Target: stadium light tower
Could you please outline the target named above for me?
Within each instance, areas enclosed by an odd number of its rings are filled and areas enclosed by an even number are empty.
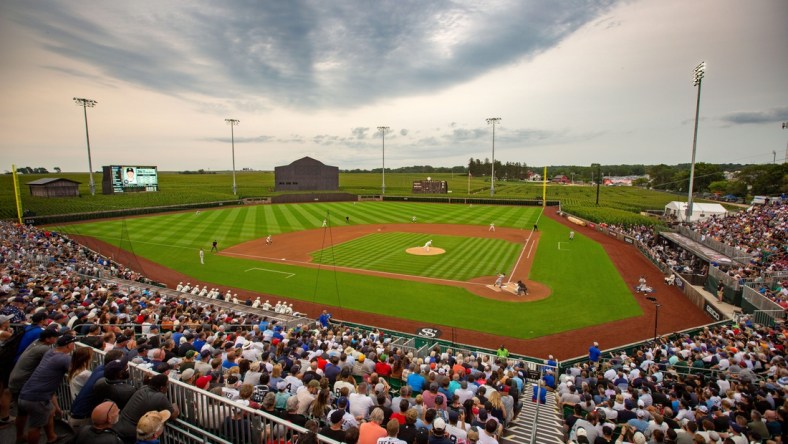
[[[496,117],[492,118],[487,118],[486,121],[488,125],[491,124],[493,128],[492,137],[492,156],[491,181],[490,192],[491,198],[495,193],[494,184],[495,178],[494,171],[495,157],[494,153],[495,135],[495,126],[500,123],[501,119],[500,117]]]
[[[656,341],[658,337],[658,324],[659,310],[661,306],[661,305],[654,296],[647,296],[646,299],[650,301],[654,305],[655,309],[654,326],[654,341]]]
[[[391,128],[387,126],[378,126],[377,129],[381,132],[382,138],[382,194],[385,194],[385,135]]]
[[[704,76],[706,67],[705,62],[702,62],[694,68],[694,86],[697,86],[697,94],[695,118],[691,161],[691,165],[689,183],[688,200],[686,212],[686,221],[690,222],[693,209],[693,193],[695,166],[698,126],[699,114],[699,109],[701,93],[702,80]]]
[[[786,146],[786,149],[784,161],[786,163],[788,163],[788,143]],[[782,125],[782,129],[784,129],[788,128],[788,122],[783,122]]]
[[[238,125],[241,122],[237,119],[224,119],[231,127],[231,133],[232,155],[232,167],[233,181],[232,190],[233,194],[237,196],[236,173],[235,168],[234,145],[234,126]]]
[[[85,122],[86,137],[87,147],[89,166],[89,185],[90,191],[92,196],[95,196],[95,181],[94,183],[91,153],[89,139],[88,123],[86,111],[86,107],[94,107],[97,103],[97,101],[91,99],[81,98],[74,97],[73,99],[76,104],[83,107],[84,118]]]

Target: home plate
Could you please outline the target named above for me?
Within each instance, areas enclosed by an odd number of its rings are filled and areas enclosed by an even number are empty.
[[[486,287],[497,292],[501,292],[501,288],[498,287],[494,285],[486,285]]]

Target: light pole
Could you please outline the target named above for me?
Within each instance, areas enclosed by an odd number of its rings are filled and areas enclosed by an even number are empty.
[[[387,126],[378,126],[377,129],[381,132],[382,138],[382,194],[385,194],[385,136],[386,132],[391,128]]]
[[[786,146],[786,150],[784,162],[787,163],[788,163],[788,143]],[[784,129],[788,128],[788,122],[783,122],[782,125],[782,129]]]
[[[90,191],[92,196],[95,196],[95,184],[93,174],[92,162],[89,138],[88,124],[86,110],[87,107],[94,107],[97,103],[97,101],[91,99],[81,98],[74,97],[73,99],[76,104],[83,107],[84,118],[85,122],[86,137],[87,147],[89,166],[89,185]]]
[[[241,122],[237,119],[224,119],[231,127],[231,133],[232,155],[232,169],[233,181],[232,190],[233,194],[237,196],[236,174],[235,169],[234,144],[234,126],[238,125]]]
[[[694,86],[697,86],[697,96],[695,117],[693,143],[692,150],[689,184],[688,200],[686,214],[686,221],[690,223],[693,209],[693,192],[694,180],[695,164],[697,140],[699,113],[699,109],[701,93],[702,80],[704,76],[706,67],[705,62],[702,62],[694,68]]]
[[[654,332],[654,340],[656,343],[656,341],[658,337],[658,323],[659,309],[662,305],[657,302],[657,300],[655,297],[650,296],[645,298],[650,301],[654,304],[655,308]]]
[[[492,138],[492,155],[491,176],[490,197],[494,196],[495,192],[494,186],[495,176],[494,172],[495,158],[494,148],[495,140],[495,126],[500,123],[501,119],[500,117],[496,117],[492,118],[487,118],[486,121],[487,123],[492,125],[493,129]]]

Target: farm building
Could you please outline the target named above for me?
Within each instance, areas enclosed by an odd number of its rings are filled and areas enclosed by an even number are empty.
[[[727,210],[720,204],[704,203],[693,203],[693,210],[689,221],[692,222],[704,220],[713,216],[723,216],[727,214]],[[681,221],[687,221],[686,213],[687,207],[687,202],[673,201],[665,206],[663,215],[669,219]]]
[[[296,191],[337,190],[339,187],[339,172],[338,167],[326,165],[319,161],[309,157],[304,157],[284,166],[279,166],[275,167],[275,191]]]
[[[79,197],[79,191],[78,189],[80,182],[75,181],[63,178],[45,178],[32,181],[27,183],[29,187],[31,196],[42,197]]]

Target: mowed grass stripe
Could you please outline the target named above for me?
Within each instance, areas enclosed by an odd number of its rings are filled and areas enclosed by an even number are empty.
[[[286,208],[298,222],[300,229],[307,229],[321,226],[326,214],[323,208],[312,205],[287,205]]]
[[[313,261],[325,264],[379,271],[385,271],[420,276],[457,280],[463,280],[490,273],[485,271],[491,267],[483,264],[488,258],[492,258],[492,267],[512,262],[512,253],[518,250],[518,246],[499,239],[474,239],[474,245],[464,248],[460,247],[468,242],[468,238],[456,236],[427,236],[417,233],[376,233],[326,249],[313,253]],[[411,255],[404,250],[411,247],[422,248],[426,240],[432,239],[435,247],[447,249],[447,253],[433,256]]]

